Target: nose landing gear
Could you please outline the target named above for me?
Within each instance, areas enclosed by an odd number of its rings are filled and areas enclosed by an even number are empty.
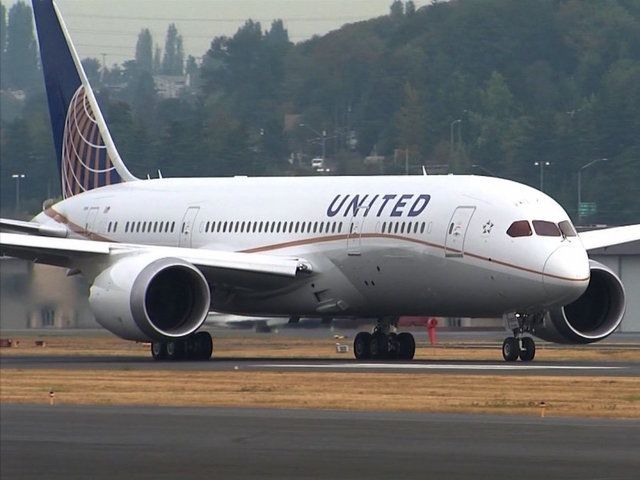
[[[535,341],[530,337],[521,337],[519,338],[515,337],[509,337],[504,340],[502,347],[502,354],[505,361],[510,362],[516,361],[519,357],[523,362],[528,362],[533,360],[535,356]]]
[[[534,359],[536,351],[535,341],[530,337],[523,335],[526,333],[533,333],[536,325],[542,322],[543,318],[543,314],[525,314],[513,313],[504,316],[506,327],[513,332],[513,336],[505,339],[502,346],[502,354],[505,361],[510,362],[516,361],[519,357],[522,362],[528,362]]]

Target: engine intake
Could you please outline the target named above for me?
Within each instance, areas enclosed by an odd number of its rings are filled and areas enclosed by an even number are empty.
[[[577,300],[563,307],[550,310],[543,320],[543,324],[535,329],[535,335],[543,339],[557,343],[574,344],[586,344],[601,340],[613,333],[620,324],[624,314],[626,304],[624,286],[616,274],[607,267],[590,259],[590,280],[587,289]]]
[[[176,258],[159,258],[147,255],[124,258],[103,271],[95,280],[92,286],[89,299],[92,310],[98,322],[106,328],[122,338],[141,341],[160,340],[183,337],[195,332],[205,320],[210,306],[210,291],[207,281],[198,269],[186,261]]]

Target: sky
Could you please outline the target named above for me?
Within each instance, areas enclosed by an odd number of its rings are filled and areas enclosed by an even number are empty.
[[[105,53],[107,66],[133,58],[138,34],[142,28],[150,28],[155,43],[163,47],[168,23],[175,23],[184,41],[185,52],[199,58],[205,54],[213,37],[223,35],[233,35],[247,18],[259,21],[268,29],[273,19],[282,18],[292,41],[299,42],[316,35],[322,35],[343,25],[387,14],[392,0],[56,0],[81,58],[90,57],[101,59]],[[418,8],[428,4],[431,0],[413,0]],[[3,4],[8,8],[18,0],[2,0]]]

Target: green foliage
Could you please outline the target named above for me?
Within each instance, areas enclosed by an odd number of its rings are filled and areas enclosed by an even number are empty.
[[[166,36],[164,54],[162,61],[161,72],[166,75],[182,75],[184,67],[184,56],[182,36],[178,33],[176,26],[173,23],[169,25]]]
[[[6,50],[3,55],[4,61],[2,68],[4,74],[3,79],[9,88],[28,90],[36,87],[40,80],[37,57],[37,48],[34,36],[33,27],[32,10],[25,2],[19,1],[10,8],[8,18],[6,38]]]
[[[153,41],[151,33],[148,29],[144,28],[140,33],[136,44],[135,56],[135,60],[140,69],[149,73],[153,72]]]
[[[200,67],[192,56],[185,64],[193,89],[178,98],[160,99],[148,70],[152,39],[141,33],[137,59],[103,73],[101,102],[121,154],[137,176],[154,175],[159,168],[165,176],[305,173],[304,163],[288,164],[287,158],[309,158],[320,153],[319,132],[326,132],[326,153],[334,173],[372,173],[362,160],[373,151],[388,158],[382,171],[404,173],[404,152],[408,151],[412,173],[421,165],[458,173],[481,173],[470,166],[477,165],[510,179],[539,187],[539,170],[534,161],[551,162],[545,170],[545,189],[572,214],[577,214],[577,171],[594,158],[609,158],[582,172],[582,199],[597,203],[597,211],[586,222],[640,223],[640,23],[640,6],[636,0],[585,1],[579,0],[456,0],[416,9],[414,2],[393,1],[389,15],[354,24],[294,45],[281,19],[273,22],[268,30],[250,19],[233,36],[214,37]],[[36,110],[2,122],[1,168],[19,168],[25,158],[18,146],[38,144],[46,116],[44,99]],[[182,74],[183,66],[182,41],[174,24],[168,29],[164,55],[156,46],[152,62],[153,73]],[[34,197],[44,197],[45,180],[33,180]],[[7,204],[12,191],[3,171],[2,198]],[[52,159],[49,136],[38,148]],[[84,61],[90,76],[98,75],[93,61]]]

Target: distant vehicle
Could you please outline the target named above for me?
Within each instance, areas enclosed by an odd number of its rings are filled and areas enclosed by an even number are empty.
[[[320,171],[320,170],[324,171],[325,162],[323,158],[319,157],[311,159],[311,168],[315,170]]]
[[[30,222],[0,219],[0,228],[20,233],[0,233],[0,254],[67,268],[70,275],[83,274],[90,284],[89,303],[99,324],[124,339],[152,342],[151,353],[155,359],[210,359],[213,348],[211,336],[200,329],[211,310],[227,314],[276,317],[368,318],[376,326],[355,336],[354,352],[357,359],[413,359],[415,339],[409,332],[395,333],[398,316],[503,317],[510,332],[501,349],[505,361],[531,361],[536,353],[532,335],[559,343],[584,344],[599,341],[611,334],[622,322],[626,301],[623,284],[611,269],[588,258],[588,250],[640,239],[640,224],[577,234],[565,210],[544,192],[504,179],[473,176],[400,176],[276,178],[165,178],[141,180],[131,174],[120,157],[56,6],[51,0],[34,0],[33,5],[64,200],[48,207]]]

